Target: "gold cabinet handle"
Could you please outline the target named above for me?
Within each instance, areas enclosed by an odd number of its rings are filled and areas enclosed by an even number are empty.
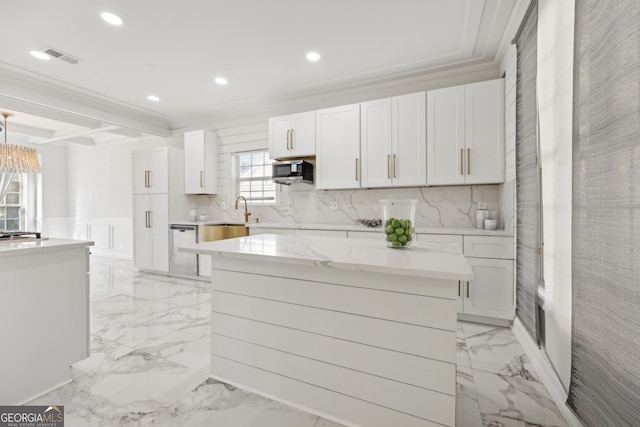
[[[461,295],[461,282],[459,279],[458,284],[458,297],[462,296]]]
[[[468,148],[467,151],[467,174],[469,175],[471,174],[470,167],[471,160],[470,157],[470,148]]]
[[[294,148],[294,129],[291,129],[291,141],[290,146],[292,151]]]
[[[397,161],[397,157],[394,153],[393,158],[393,177],[396,178]]]
[[[464,165],[463,167],[464,159],[464,151],[461,147],[460,152],[460,174],[463,175],[464,173]]]
[[[200,171],[200,187],[202,188],[204,187],[203,182],[203,177],[204,171]]]
[[[358,158],[356,158],[355,161],[355,180],[358,181]]]
[[[290,148],[290,134],[291,130],[289,129],[287,129],[287,140],[286,142],[287,146],[287,150],[291,149]]]
[[[145,226],[146,228],[150,228],[150,211],[145,211]]]
[[[391,178],[390,169],[390,160],[391,156],[389,154],[387,157],[387,174],[389,179]]]
[[[145,182],[145,187],[148,188],[150,187],[149,172],[151,171],[145,170],[144,176]]]
[[[470,282],[471,281],[467,281],[467,284],[466,297],[469,298]]]

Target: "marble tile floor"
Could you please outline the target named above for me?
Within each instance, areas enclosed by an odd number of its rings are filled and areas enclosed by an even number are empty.
[[[335,423],[211,379],[208,375],[210,296],[208,283],[139,272],[132,266],[131,259],[94,255],[91,260],[91,357],[72,366],[74,381],[28,403],[36,405],[65,405],[66,427],[90,426],[292,427],[341,427]],[[565,422],[514,336],[509,329],[469,323],[458,323],[457,427],[490,426],[566,426]]]

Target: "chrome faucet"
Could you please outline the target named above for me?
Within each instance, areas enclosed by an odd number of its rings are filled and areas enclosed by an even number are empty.
[[[249,212],[248,211],[246,198],[242,196],[238,196],[235,201],[235,207],[236,211],[238,208],[238,203],[241,198],[244,202],[245,211],[244,214],[245,218],[245,222],[248,223],[249,219],[249,216],[252,214]]]

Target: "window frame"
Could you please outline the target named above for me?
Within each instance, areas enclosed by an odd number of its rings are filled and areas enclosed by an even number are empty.
[[[234,184],[236,196],[244,196],[248,205],[268,206],[277,204],[277,195],[276,186],[272,179],[271,164],[275,161],[269,157],[269,153],[268,149],[258,149],[256,150],[251,150],[235,152],[232,157],[234,165]],[[246,177],[240,177],[242,167],[240,163],[243,156],[251,156],[250,168],[253,176]],[[262,182],[262,189],[258,191],[249,190],[241,191],[241,184],[242,182],[247,183]],[[265,175],[253,175],[254,168],[260,168],[261,166]],[[262,155],[262,163],[253,163],[254,159],[257,154]],[[252,196],[252,193],[259,193],[261,197]],[[266,196],[270,193],[274,194],[272,198]],[[271,186],[267,190],[265,186]]]

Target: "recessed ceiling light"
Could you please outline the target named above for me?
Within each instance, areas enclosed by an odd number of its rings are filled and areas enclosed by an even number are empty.
[[[123,24],[123,19],[118,16],[112,13],[108,12],[102,12],[101,15],[102,19],[108,23],[117,26],[119,26]]]
[[[315,62],[319,60],[320,60],[321,57],[319,53],[315,52],[309,52],[306,56],[307,60],[312,61],[310,62]]]
[[[43,52],[39,51],[30,51],[30,54],[36,58],[43,60],[50,60],[51,58],[51,56]]]
[[[147,99],[151,101],[157,102],[161,99],[157,96],[153,95],[149,95],[148,94]]]
[[[228,82],[226,78],[222,77],[218,77],[213,81],[219,85],[224,85],[228,84]]]

